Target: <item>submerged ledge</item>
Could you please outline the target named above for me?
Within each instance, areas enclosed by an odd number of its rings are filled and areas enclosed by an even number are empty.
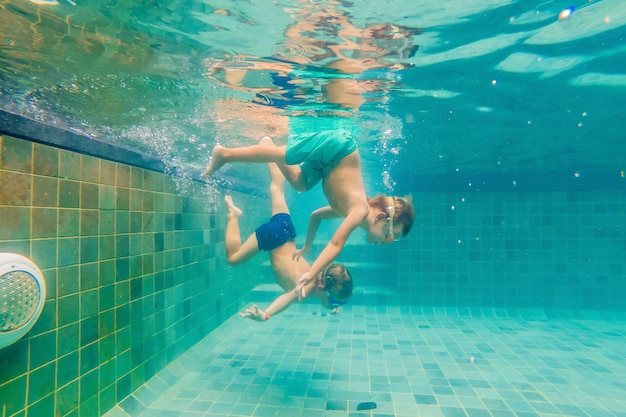
[[[83,154],[159,172],[165,172],[165,164],[159,159],[116,145],[111,144],[98,139],[92,138],[17,115],[0,110],[0,134],[4,134],[18,138],[59,148],[76,152]]]
[[[131,149],[50,125],[2,110],[0,110],[0,135],[5,135],[74,152],[165,174],[174,177],[183,177],[198,183],[208,183],[201,175],[201,169],[192,169],[167,165],[158,157],[141,153]],[[238,178],[226,175],[221,175],[211,182],[213,186],[259,196],[267,196],[267,191],[251,180]],[[180,174],[184,171],[184,175]]]

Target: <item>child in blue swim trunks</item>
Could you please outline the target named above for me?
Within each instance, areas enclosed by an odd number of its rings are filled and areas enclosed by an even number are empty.
[[[388,243],[406,235],[411,229],[414,217],[414,209],[410,199],[398,197],[388,197],[383,195],[370,199],[366,196],[361,169],[359,152],[354,139],[348,131],[333,130],[302,134],[290,135],[286,146],[266,146],[262,144],[236,148],[228,148],[218,145],[214,147],[211,160],[204,174],[207,178],[228,162],[275,162],[291,185],[298,191],[310,190],[321,179],[324,193],[330,205],[314,211],[311,215],[305,246],[293,254],[296,260],[303,254],[310,252],[317,230],[322,220],[343,217],[343,220],[329,242],[311,266],[310,270],[300,277],[298,290],[301,297],[305,296],[308,284],[321,272],[337,258],[351,233],[359,227],[367,232],[367,241],[371,243]],[[263,141],[272,140],[264,136]]]
[[[276,281],[286,292],[281,295],[264,310],[255,305],[242,312],[240,316],[260,321],[266,320],[284,310],[299,298],[295,290],[299,283],[298,278],[310,269],[310,265],[302,257],[294,261],[293,256],[296,246],[294,241],[296,234],[284,196],[284,178],[276,164],[268,164],[272,181],[270,187],[271,208],[272,216],[270,221],[262,225],[242,244],[240,236],[239,219],[242,213],[234,204],[230,196],[225,197],[227,209],[226,244],[227,260],[232,265],[239,265],[248,260],[262,250],[269,252],[271,265]],[[316,298],[324,307],[335,310],[347,302],[352,293],[352,280],[346,268],[337,264],[331,264],[306,286],[308,297]],[[268,145],[273,146],[272,142],[262,141]]]

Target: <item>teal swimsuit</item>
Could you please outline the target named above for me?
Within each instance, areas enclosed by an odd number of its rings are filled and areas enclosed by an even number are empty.
[[[336,130],[324,130],[311,133],[291,134],[287,140],[286,163],[290,165],[300,164],[307,190],[312,188],[316,184],[345,157],[354,152],[357,148],[356,142],[349,131],[344,129]]]

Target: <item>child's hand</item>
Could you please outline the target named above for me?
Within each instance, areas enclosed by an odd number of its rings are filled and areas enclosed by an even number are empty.
[[[297,295],[298,295],[298,301],[302,301],[306,296],[306,286],[312,279],[309,273],[307,272],[303,274],[302,274],[300,278],[299,277],[299,282],[295,290]]]
[[[303,254],[307,254],[310,253],[311,249],[311,248],[305,245],[300,249],[295,251],[292,256],[292,259],[296,261],[300,259]]]
[[[245,312],[238,314],[242,317],[246,317],[256,321],[265,321],[267,316],[266,315],[265,311],[259,309],[257,305],[256,304],[251,307],[245,310]]]

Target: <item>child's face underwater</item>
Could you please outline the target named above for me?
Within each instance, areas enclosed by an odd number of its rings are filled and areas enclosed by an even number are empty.
[[[378,221],[373,225],[371,225],[367,233],[366,239],[368,243],[379,244],[391,243],[398,240],[402,235],[402,225],[394,225],[392,219],[383,219],[385,220]]]

